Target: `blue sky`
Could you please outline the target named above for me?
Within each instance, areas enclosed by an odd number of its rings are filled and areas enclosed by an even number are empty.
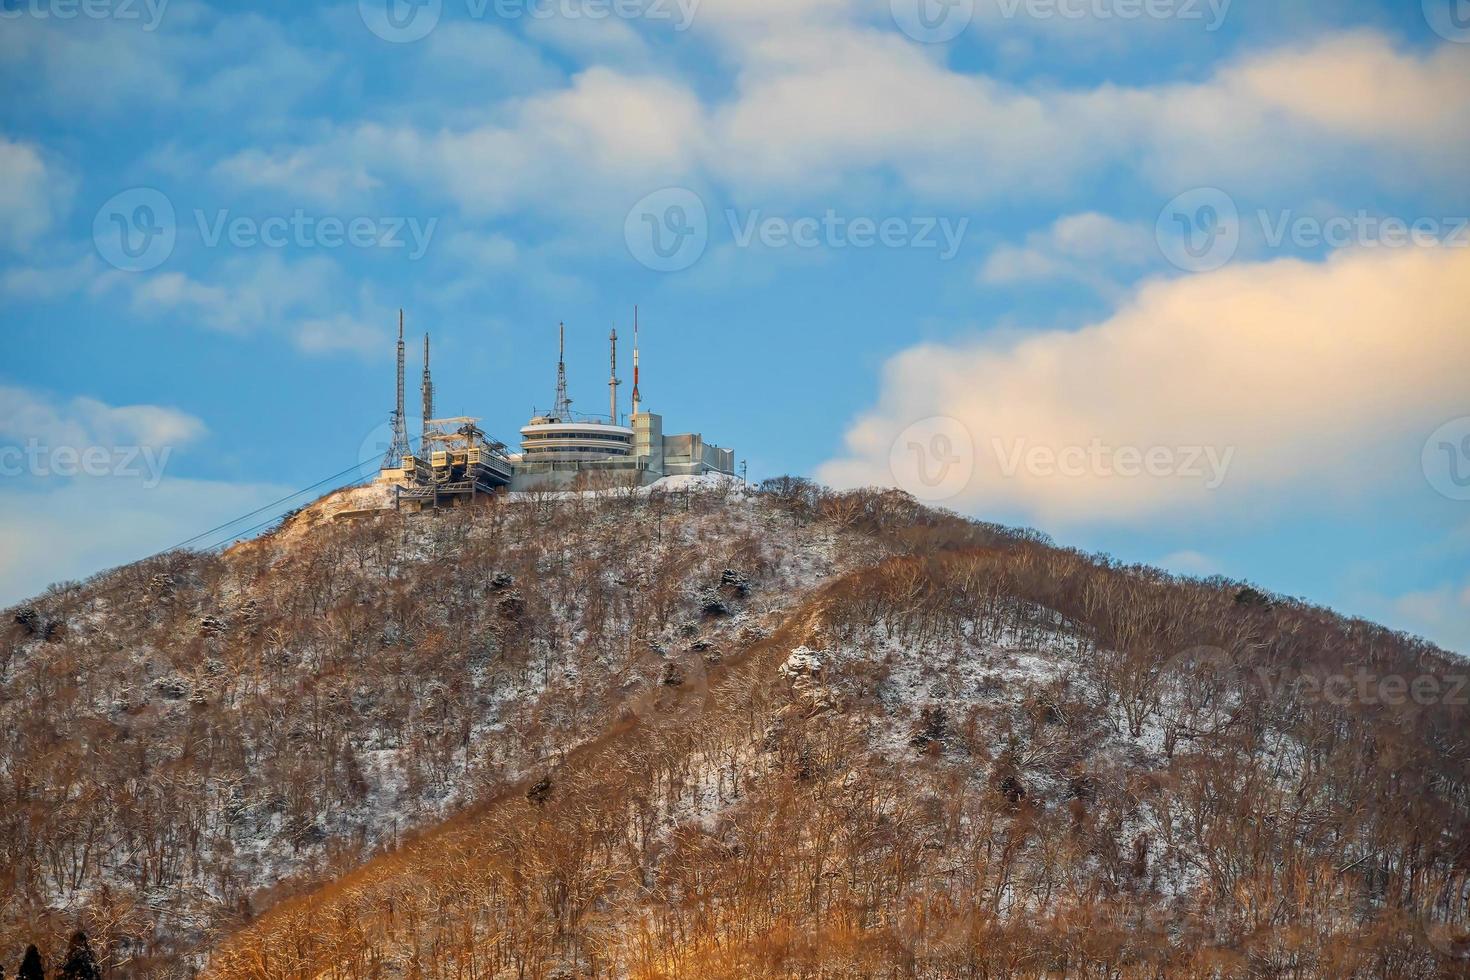
[[[412,384],[421,332],[433,333],[439,411],[477,415],[503,440],[552,395],[556,322],[567,322],[571,384],[579,409],[604,411],[608,327],[627,338],[635,302],[642,310],[645,399],[674,430],[696,429],[748,460],[752,478],[797,471],[840,485],[889,484],[978,517],[1041,527],[1062,543],[1197,574],[1229,574],[1470,649],[1470,229],[1470,12],[1465,1],[1276,3],[1212,0],[454,0],[211,4],[181,0],[0,0],[0,68],[9,95],[0,118],[0,290],[7,312],[0,372],[1,603],[167,546],[351,465],[374,440],[390,403],[396,309],[407,309]]]

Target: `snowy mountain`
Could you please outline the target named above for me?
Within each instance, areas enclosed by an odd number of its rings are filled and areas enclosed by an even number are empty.
[[[361,515],[355,495],[325,499],[273,533],[219,555],[173,553],[57,589],[6,616],[0,691],[0,966],[18,962],[26,942],[60,950],[78,927],[117,976],[323,977],[1172,976],[1454,976],[1464,970],[1470,852],[1465,663],[1420,641],[1225,580],[1189,580],[1056,548],[1043,538],[926,509],[898,492],[833,493],[786,478],[749,492],[731,483],[693,483],[641,493],[537,494],[429,516]]]

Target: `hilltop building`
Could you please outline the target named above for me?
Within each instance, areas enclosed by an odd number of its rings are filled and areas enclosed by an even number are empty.
[[[404,409],[404,343],[401,311],[397,355],[397,402],[393,417],[393,441],[382,463],[377,482],[393,486],[400,507],[443,506],[480,493],[607,486],[646,486],[667,475],[735,474],[733,450],[706,442],[700,433],[664,435],[663,416],[644,410],[640,385],[639,327],[634,311],[632,411],[625,417],[619,411],[616,330],[610,336],[609,414],[606,418],[573,412],[566,379],[564,325],[560,337],[555,400],[550,412],[536,412],[520,430],[520,453],[508,453],[506,445],[485,434],[474,417],[433,418],[433,384],[429,367],[429,338],[425,336],[423,381],[423,427],[418,452],[410,451]]]

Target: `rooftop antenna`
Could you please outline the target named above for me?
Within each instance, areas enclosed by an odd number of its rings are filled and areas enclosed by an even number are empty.
[[[430,340],[429,335],[426,331],[424,338],[424,363],[422,383],[422,397],[423,431],[421,442],[421,451],[426,452],[430,442],[429,437],[430,421],[434,418],[433,395],[433,387],[430,370]]]
[[[405,348],[404,336],[403,311],[400,307],[397,349],[396,374],[396,396],[395,409],[392,416],[392,440],[381,464],[381,469],[395,469],[401,467],[403,457],[410,455],[409,441],[407,436],[404,403]]]
[[[633,342],[633,377],[632,400],[632,413],[636,416],[640,411],[641,398],[639,386],[639,341],[638,308],[635,304],[635,312]]]
[[[571,399],[568,397],[564,357],[564,322],[559,325],[560,336],[559,343],[559,356],[557,378],[556,400],[553,413],[556,418],[566,421],[571,419]]]
[[[614,323],[610,336],[610,359],[611,371],[609,383],[610,393],[610,416],[612,424],[617,426],[618,422],[617,388],[621,383],[617,376],[617,356],[616,352],[617,336]]]

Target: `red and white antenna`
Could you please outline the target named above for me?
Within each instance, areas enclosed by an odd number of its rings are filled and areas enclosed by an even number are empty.
[[[640,412],[641,395],[639,385],[639,341],[638,308],[635,304],[635,311],[633,341],[633,377],[632,400],[632,411],[635,416]]]

